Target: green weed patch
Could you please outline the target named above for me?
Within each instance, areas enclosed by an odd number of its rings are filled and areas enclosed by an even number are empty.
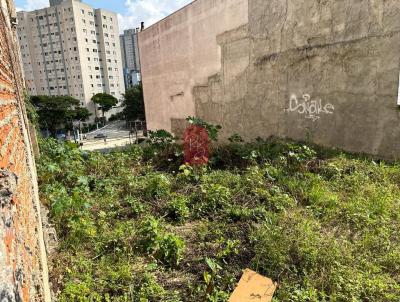
[[[182,165],[182,150],[166,135],[166,139],[158,140],[146,147],[136,147],[107,154],[81,152],[74,146],[47,140],[41,143],[42,156],[38,164],[41,199],[50,210],[50,220],[56,227],[60,243],[58,249],[51,258],[51,281],[60,301],[93,301],[176,302],[227,301],[244,269],[248,267],[271,278],[279,284],[274,301],[394,301],[400,301],[400,164],[374,161],[365,157],[280,140],[258,141],[247,143],[235,136],[229,145],[214,149],[209,167],[195,168]]]

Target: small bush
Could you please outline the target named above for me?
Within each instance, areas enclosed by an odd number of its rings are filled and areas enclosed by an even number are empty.
[[[139,237],[139,247],[145,252],[154,255],[156,259],[160,261],[164,264],[171,267],[177,266],[182,259],[182,255],[185,248],[185,244],[183,240],[177,236],[173,234],[166,232],[162,227],[160,221],[152,217],[147,217],[142,223],[138,233]]]
[[[190,215],[190,213],[188,205],[188,198],[182,195],[178,195],[173,197],[173,199],[169,201],[166,207],[167,214],[169,218],[175,221],[180,222],[184,222]]]
[[[156,198],[160,198],[168,196],[170,192],[171,188],[171,182],[168,176],[168,175],[157,173],[150,173],[143,178],[144,188],[144,192],[145,196],[149,199]]]
[[[166,265],[170,267],[177,267],[183,258],[183,254],[185,247],[185,242],[179,237],[175,235],[170,233],[166,233],[160,240],[159,244],[159,248],[155,254],[157,259]]]
[[[225,207],[227,206],[230,199],[232,197],[230,189],[222,185],[218,184],[203,184],[201,186],[202,198],[199,204],[194,204],[197,213],[209,215],[210,214],[215,214],[221,211]]]

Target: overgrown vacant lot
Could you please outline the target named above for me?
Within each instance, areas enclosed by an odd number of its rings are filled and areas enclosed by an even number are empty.
[[[230,145],[215,150],[209,167],[199,168],[181,167],[182,159],[180,148],[167,141],[160,141],[143,148],[137,147],[109,154],[85,153],[71,146],[48,141],[42,142],[42,157],[38,166],[40,181],[41,198],[50,209],[50,220],[56,227],[60,241],[58,251],[52,257],[51,281],[60,301],[171,301],[226,301],[246,266],[273,279],[279,284],[274,301],[400,301],[400,166],[299,144],[274,140],[244,144],[233,138]]]

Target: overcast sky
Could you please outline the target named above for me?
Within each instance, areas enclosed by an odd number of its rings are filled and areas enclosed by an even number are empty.
[[[189,3],[193,0],[83,0],[82,2],[89,4],[95,8],[104,8],[115,12],[118,14],[120,30],[139,27],[141,20],[145,22],[146,27],[156,22],[175,11]],[[49,6],[49,0],[15,0],[17,10],[24,10],[28,11]]]

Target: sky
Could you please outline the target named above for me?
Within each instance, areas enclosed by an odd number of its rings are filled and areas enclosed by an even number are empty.
[[[118,14],[120,31],[126,29],[140,27],[140,22],[144,20],[146,28],[168,15],[184,6],[193,0],[83,0],[82,2],[86,3],[96,8],[103,8],[114,12]],[[29,11],[49,6],[49,0],[15,0],[17,10],[22,10]]]

